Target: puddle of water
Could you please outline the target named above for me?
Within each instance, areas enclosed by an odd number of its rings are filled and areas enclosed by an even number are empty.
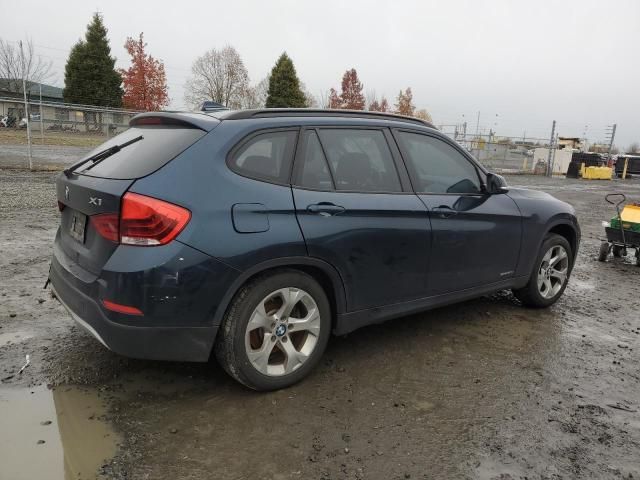
[[[14,343],[12,344],[20,343],[34,337],[33,332],[21,331],[16,332],[12,332],[0,334],[0,347],[1,347],[8,343]]]
[[[27,389],[0,388],[0,464],[3,478],[14,480],[40,479],[63,480],[95,479],[98,467],[115,454],[118,437],[99,417],[105,413],[104,404],[94,391],[65,386],[50,390],[43,386]]]

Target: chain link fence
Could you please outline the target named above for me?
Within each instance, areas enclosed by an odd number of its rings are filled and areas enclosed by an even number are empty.
[[[490,170],[499,173],[522,174],[565,174],[571,158],[571,151],[558,150],[557,144],[549,145],[549,139],[542,139],[536,138],[524,139],[520,137],[505,137],[494,135],[465,135],[457,132],[451,136],[455,141],[469,152],[483,165]]]
[[[130,119],[139,112],[122,109],[115,109],[51,102],[28,101],[26,112],[24,101],[14,97],[0,97],[0,166],[19,167],[33,166],[39,168],[56,167],[69,164],[108,139],[126,130]],[[29,122],[30,140],[27,130],[27,120]]]

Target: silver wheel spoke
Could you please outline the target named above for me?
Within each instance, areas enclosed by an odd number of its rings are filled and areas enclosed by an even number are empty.
[[[549,264],[550,267],[554,267],[557,263],[567,258],[567,254],[565,250],[561,248],[560,248],[558,253],[552,258],[550,259]]]
[[[296,350],[293,344],[290,340],[279,342],[279,346],[283,351],[286,357],[284,364],[284,374],[290,373],[293,371],[306,360],[307,356]]]
[[[553,278],[557,279],[561,282],[563,282],[566,277],[566,271],[567,270],[563,271],[552,269],[550,271],[550,276]]]
[[[280,291],[283,299],[283,303],[280,309],[277,314],[281,317],[289,317],[293,309],[303,298],[307,294],[302,291],[298,289],[294,288],[289,288],[287,289],[283,289]]]
[[[264,305],[263,301],[253,312],[247,328],[249,332],[250,331],[260,328],[266,329],[270,329],[271,325],[275,319],[273,315],[268,315],[266,311]]]
[[[249,350],[247,353],[249,359],[254,366],[261,372],[267,374],[269,358],[276,343],[271,340],[271,334],[265,333],[263,343],[261,347],[257,350]]]
[[[306,331],[312,334],[317,337],[320,331],[320,315],[318,309],[314,308],[308,312],[307,316],[301,319],[293,318],[289,319],[290,330],[297,332],[302,331]]]

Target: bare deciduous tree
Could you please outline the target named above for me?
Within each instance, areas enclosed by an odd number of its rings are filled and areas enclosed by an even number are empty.
[[[415,117],[428,122],[432,122],[432,118],[429,112],[425,109],[419,109],[414,112]]]
[[[51,77],[52,62],[43,60],[41,56],[35,54],[33,42],[29,39],[23,43],[22,54],[19,45],[0,39],[0,78],[6,79],[7,83],[6,87],[10,92],[17,93],[23,93],[23,78],[26,80],[27,92],[34,83],[42,83]]]
[[[212,100],[220,103],[230,108],[242,108],[246,104],[247,96],[253,94],[249,85],[249,79],[247,70],[238,52],[232,46],[227,46],[220,50],[211,49],[202,56],[196,59],[192,66],[192,76],[188,80],[185,87],[185,102],[194,107],[206,100]]]
[[[318,100],[315,95],[312,94],[307,88],[305,84],[301,82],[300,87],[305,97],[306,108],[318,108],[319,103]]]
[[[640,153],[640,143],[637,142],[633,142],[627,149],[627,153]]]

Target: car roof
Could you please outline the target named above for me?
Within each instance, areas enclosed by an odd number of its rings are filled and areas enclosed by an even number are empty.
[[[207,112],[207,115],[214,117],[222,121],[267,118],[304,117],[341,118],[384,120],[407,123],[431,128],[435,128],[433,124],[418,118],[383,112],[379,112],[356,110],[327,109],[285,108],[270,108],[266,109],[231,110]]]

